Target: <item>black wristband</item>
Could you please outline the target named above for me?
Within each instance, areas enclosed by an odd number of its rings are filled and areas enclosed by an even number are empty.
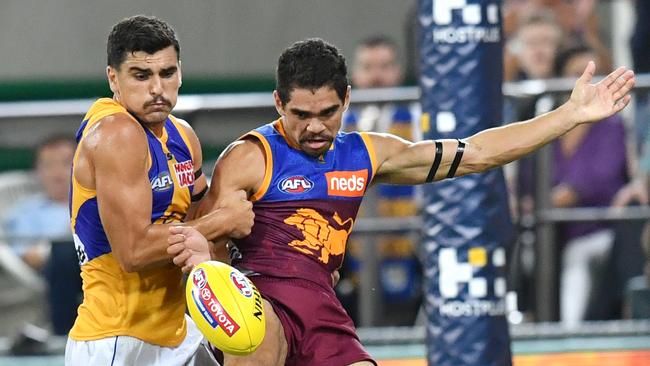
[[[206,193],[208,189],[207,185],[202,191],[194,195],[192,195],[191,200],[192,202],[196,202],[200,200],[201,200]]]
[[[202,169],[203,168],[199,168],[198,170],[194,172],[194,180],[196,180],[203,174]]]
[[[453,178],[455,175],[457,169],[460,164],[464,151],[465,147],[465,143],[458,139],[458,145],[456,153],[454,159],[447,175],[447,178]]]
[[[435,157],[429,172],[425,181],[427,183],[428,183],[432,182],[435,177],[435,175],[441,162],[442,157],[443,147],[442,143],[439,141],[435,141],[436,152]]]

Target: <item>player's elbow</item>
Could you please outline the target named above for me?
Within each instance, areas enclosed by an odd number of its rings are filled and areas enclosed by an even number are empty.
[[[464,156],[457,176],[460,175],[483,172],[493,168],[498,165],[495,161],[488,156],[481,154],[467,154]]]
[[[115,257],[120,267],[123,271],[127,273],[131,273],[141,271],[144,267],[142,261],[132,254],[126,253],[122,253],[121,255],[116,253]]]
[[[129,273],[137,272],[140,270],[140,266],[136,263],[134,261],[126,260],[118,260],[120,267],[124,272]]]
[[[466,150],[462,160],[461,168],[458,175],[484,172],[504,164],[507,162],[501,160],[499,155],[495,154],[489,150],[482,147],[477,144],[468,143]]]

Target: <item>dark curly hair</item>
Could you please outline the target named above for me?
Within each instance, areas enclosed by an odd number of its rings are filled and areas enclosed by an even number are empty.
[[[283,51],[278,61],[276,77],[276,89],[283,104],[290,102],[290,93],[295,88],[304,88],[313,90],[326,86],[333,88],[342,102],[345,98],[348,85],[346,61],[336,47],[318,38],[312,38],[295,43]]]
[[[107,64],[114,68],[119,68],[126,58],[128,53],[142,51],[152,54],[170,46],[173,46],[177,54],[177,59],[180,59],[180,46],[174,29],[167,23],[153,16],[136,15],[124,19],[115,25],[112,29],[108,37],[107,46]]]

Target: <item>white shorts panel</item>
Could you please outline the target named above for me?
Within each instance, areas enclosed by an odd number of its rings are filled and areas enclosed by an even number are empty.
[[[189,366],[193,365],[196,352],[202,340],[202,336],[193,321],[186,314],[187,328],[187,335],[184,341],[177,347],[163,347],[151,344],[130,336],[114,336],[97,340],[87,341],[78,341],[68,338],[65,354],[65,366],[88,366],[92,365],[121,366],[137,366],[141,365],[164,366]]]

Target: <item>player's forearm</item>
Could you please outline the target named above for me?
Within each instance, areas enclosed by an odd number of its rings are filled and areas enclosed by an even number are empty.
[[[167,253],[169,233],[169,224],[151,224],[142,230],[129,230],[133,232],[141,231],[139,235],[129,235],[121,240],[127,244],[124,248],[114,249],[115,255],[123,270],[127,272],[136,272],[150,269],[170,264],[173,257]]]
[[[468,138],[466,150],[459,173],[464,174],[484,171],[499,166],[504,165],[536,150],[569,131],[577,125],[577,121],[572,120],[573,114],[569,105],[565,104],[557,109],[527,121],[510,124],[506,126],[489,129],[478,133]]]
[[[215,242],[227,239],[232,229],[226,209],[220,208],[198,218],[187,222],[187,225],[191,226],[201,233],[206,239]]]

